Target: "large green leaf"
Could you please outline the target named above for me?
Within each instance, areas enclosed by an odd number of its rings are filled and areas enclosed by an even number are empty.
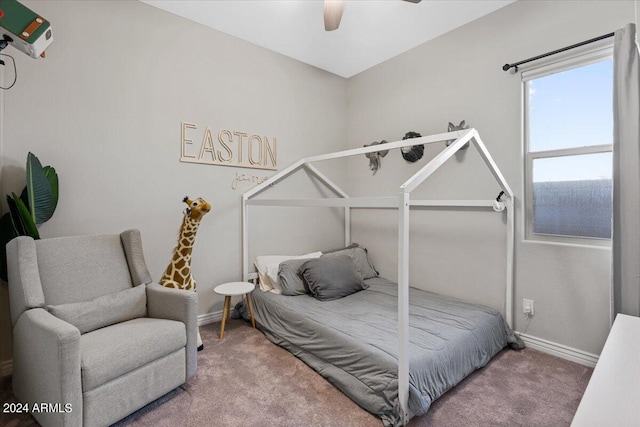
[[[44,169],[39,160],[31,151],[28,155],[26,168],[27,178],[27,185],[28,203],[30,214],[36,224],[41,224],[50,219],[54,212],[55,208],[53,193],[50,182],[45,173]]]
[[[48,180],[52,191],[53,201],[53,210],[55,211],[58,202],[59,190],[59,185],[58,176],[54,167],[48,166],[44,166],[44,171],[46,176]]]
[[[25,186],[21,194],[20,193],[20,198],[28,209],[29,207],[28,198],[27,187]]]
[[[18,235],[14,228],[9,211],[0,217],[0,279],[7,281],[7,272],[6,249],[6,244],[12,239]]]
[[[21,217],[17,206],[14,200],[11,196],[7,195],[6,198],[7,204],[9,208],[9,212],[11,223],[17,235],[27,235],[26,228]]]
[[[35,223],[28,209],[21,199],[14,193],[12,193],[12,198],[21,220],[24,227],[25,235],[31,236],[35,239],[39,239],[39,233]]]

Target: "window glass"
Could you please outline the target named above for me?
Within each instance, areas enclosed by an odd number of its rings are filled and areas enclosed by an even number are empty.
[[[592,238],[611,238],[612,202],[612,152],[603,153],[533,159],[533,232],[538,234]]]
[[[538,78],[529,82],[529,151],[534,152],[576,147],[611,144],[613,136],[613,114],[612,109],[613,75],[612,59],[603,61]]]

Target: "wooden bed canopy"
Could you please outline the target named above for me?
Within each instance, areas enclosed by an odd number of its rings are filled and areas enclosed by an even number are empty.
[[[344,221],[345,244],[349,245],[351,241],[350,209],[366,208],[398,209],[398,359],[398,396],[405,425],[408,420],[409,371],[409,214],[413,207],[440,207],[461,208],[468,207],[493,209],[496,200],[423,200],[411,198],[411,193],[468,142],[476,148],[506,197],[503,203],[507,212],[506,254],[505,319],[512,328],[513,308],[514,219],[514,194],[481,139],[475,128],[462,130],[393,142],[384,144],[384,150],[398,149],[419,144],[430,144],[451,140],[455,140],[401,185],[397,196],[385,197],[351,197],[312,164],[316,162],[366,154],[381,150],[379,145],[347,150],[304,158],[294,163],[261,184],[242,195],[242,247],[243,279],[247,281],[258,277],[255,273],[250,272],[249,249],[248,211],[250,206],[329,207],[341,207],[345,208]],[[254,199],[254,197],[268,189],[273,185],[285,179],[300,169],[304,169],[323,183],[335,193],[337,197],[282,199]]]

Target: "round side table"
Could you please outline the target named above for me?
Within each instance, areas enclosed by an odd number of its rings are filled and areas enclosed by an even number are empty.
[[[220,333],[218,338],[222,339],[224,335],[224,330],[226,322],[230,319],[231,312],[230,307],[231,297],[236,296],[245,295],[246,297],[250,315],[251,324],[255,329],[255,323],[253,309],[250,294],[255,288],[254,284],[247,282],[229,282],[215,287],[214,290],[217,294],[225,296]]]

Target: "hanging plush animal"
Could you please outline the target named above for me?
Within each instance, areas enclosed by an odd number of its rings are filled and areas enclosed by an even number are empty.
[[[207,214],[211,209],[211,205],[201,198],[192,200],[187,196],[182,200],[188,206],[184,211],[184,215],[182,225],[179,232],[178,243],[174,251],[172,259],[159,283],[163,286],[191,291],[196,291],[196,283],[191,274],[191,267],[192,251],[196,234],[203,216]],[[203,350],[203,343],[198,330],[197,339],[198,351]]]
[[[449,122],[448,125],[448,132],[452,132],[452,131],[468,129],[468,127],[466,124],[465,120],[462,120],[459,125],[455,126],[453,123]],[[453,142],[456,140],[452,139],[445,142],[446,146],[448,146]],[[469,145],[468,141],[464,146],[461,147],[461,149],[466,149]]]
[[[369,160],[369,167],[373,172],[374,176],[377,171],[381,165],[380,160],[381,157],[385,157],[388,153],[389,150],[385,150],[376,152],[368,153],[364,154]],[[368,145],[364,145],[364,147],[374,146],[375,145],[387,143],[386,139],[379,142],[376,141]]]
[[[423,157],[424,149],[424,144],[401,148],[401,153],[403,158],[408,162],[413,163],[417,161]],[[411,131],[406,133],[402,139],[404,140],[414,138],[418,138],[422,136],[420,133]]]

